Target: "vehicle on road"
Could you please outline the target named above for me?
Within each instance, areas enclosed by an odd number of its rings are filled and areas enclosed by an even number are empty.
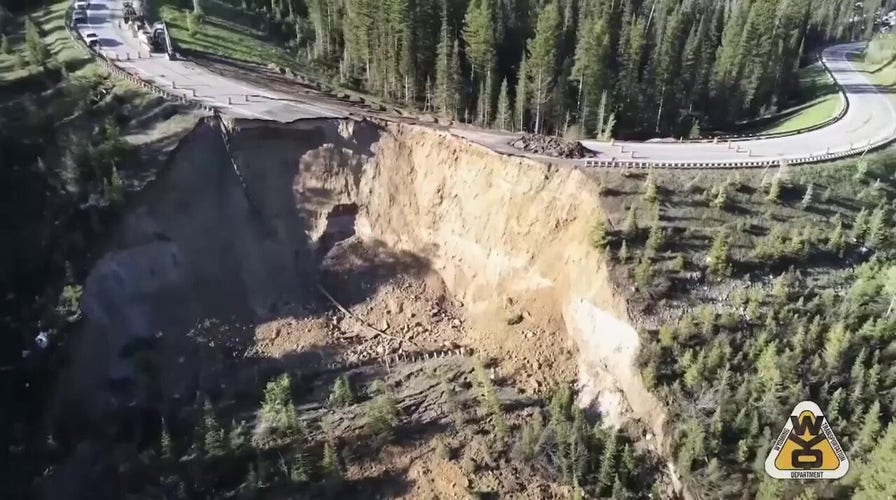
[[[72,26],[76,26],[87,23],[87,16],[86,12],[82,11],[74,11],[72,18]]]
[[[140,3],[138,2],[135,3],[128,1],[122,3],[122,17],[123,21],[127,24],[131,22],[142,22],[142,14],[140,10]]]
[[[100,46],[98,35],[92,31],[82,31],[82,36],[85,41],[89,47],[95,48]]]
[[[166,48],[164,26],[162,22],[156,22],[151,27],[141,24],[137,35],[141,45],[151,52],[156,53],[166,52]]]
[[[79,10],[86,10],[88,9],[90,4],[89,1],[81,0],[79,0],[74,2],[74,9]]]

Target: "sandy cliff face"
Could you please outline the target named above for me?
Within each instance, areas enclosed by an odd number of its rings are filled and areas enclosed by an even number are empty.
[[[594,222],[603,217],[596,183],[579,170],[549,166],[524,159],[503,156],[449,135],[407,125],[388,125],[380,139],[375,157],[362,174],[359,202],[366,220],[362,221],[363,232],[383,240],[393,247],[425,254],[475,322],[485,330],[480,336],[504,336],[495,340],[500,345],[536,349],[572,340],[576,347],[580,379],[589,393],[604,392],[603,401],[613,401],[613,392],[621,391],[636,416],[643,418],[656,433],[661,433],[662,415],[658,402],[645,390],[634,363],[639,337],[628,321],[625,303],[610,283],[605,257],[588,245],[588,232]],[[542,339],[525,338],[520,328],[506,326],[508,297],[514,310],[530,312],[525,322],[537,324]],[[604,409],[614,414],[613,405],[604,405]]]

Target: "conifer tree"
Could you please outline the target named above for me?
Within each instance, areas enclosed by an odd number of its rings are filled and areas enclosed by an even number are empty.
[[[609,42],[604,21],[595,13],[587,16],[581,25],[575,52],[575,64],[572,69],[572,79],[578,83],[578,95],[577,100],[579,120],[586,136],[590,136],[594,131],[601,132],[603,117],[596,113],[602,99],[605,103],[605,61],[608,52]]]
[[[873,500],[896,497],[896,481],[892,481],[896,474],[896,424],[891,423],[887,428],[883,436],[875,445],[868,458],[863,465],[858,482],[858,487],[853,497],[857,500]]]
[[[532,98],[532,105],[535,115],[535,133],[542,133],[545,113],[551,97],[555,78],[557,53],[560,33],[560,18],[557,0],[551,0],[540,11],[534,37],[528,41],[527,47],[529,55],[528,66],[528,74],[531,82]]]
[[[806,189],[803,197],[801,201],[801,207],[804,209],[808,207],[812,203],[813,199],[814,191],[814,187],[813,183],[809,183]]]
[[[623,240],[619,250],[617,256],[620,262],[625,263],[627,262],[629,254],[626,241]]]
[[[600,462],[600,466],[597,479],[598,485],[602,488],[611,488],[615,481],[616,471],[617,435],[616,431],[611,431],[609,436],[604,444]]]
[[[329,404],[334,407],[342,407],[354,404],[355,396],[349,381],[345,374],[338,377],[334,383],[329,399]]]
[[[455,99],[457,88],[456,81],[457,73],[453,50],[454,42],[450,35],[447,14],[447,4],[443,13],[436,65],[435,107],[442,116],[454,118],[456,111]]]
[[[221,455],[225,453],[227,447],[226,438],[223,429],[218,422],[210,402],[206,397],[203,408],[203,416],[202,427],[204,434],[203,450],[210,455]]]
[[[527,131],[527,110],[529,110],[531,85],[529,75],[528,54],[524,48],[522,55],[517,75],[517,81],[515,99],[515,111],[520,131]]]
[[[497,112],[494,126],[499,129],[504,130],[510,130],[513,126],[514,122],[513,111],[508,93],[508,83],[506,77],[502,82],[500,89],[497,106]]]
[[[337,450],[331,442],[327,441],[324,446],[322,459],[321,462],[321,471],[324,478],[331,481],[340,479],[342,475],[342,470]]]
[[[25,19],[25,36],[26,54],[31,65],[36,66],[43,66],[49,61],[50,55],[49,49],[43,40],[36,26],[29,17]]]
[[[174,456],[173,443],[172,439],[164,419],[163,419],[161,424],[160,447],[160,457],[164,459],[169,459]]]
[[[722,229],[717,232],[715,236],[707,258],[709,262],[708,269],[711,274],[715,276],[725,276],[729,274],[731,270],[729,259],[728,235],[726,229]]]
[[[476,81],[481,82],[494,65],[496,54],[496,45],[501,42],[495,38],[497,33],[494,5],[494,0],[470,0],[464,21],[464,29],[463,33],[466,44],[466,52],[471,68],[471,82]]]
[[[606,247],[608,240],[607,232],[608,232],[607,226],[605,220],[600,219],[591,227],[590,240],[592,247],[599,249],[603,249]]]

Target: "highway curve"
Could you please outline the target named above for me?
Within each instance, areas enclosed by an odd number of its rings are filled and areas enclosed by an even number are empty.
[[[826,127],[796,135],[729,142],[604,142],[587,140],[582,143],[597,154],[595,160],[579,162],[590,164],[630,164],[697,167],[706,166],[725,167],[768,164],[783,162],[802,163],[861,153],[871,147],[877,147],[896,139],[896,107],[887,92],[874,86],[862,71],[855,68],[847,59],[847,53],[861,50],[863,42],[833,46],[824,50],[822,60],[845,93],[850,107],[841,119]],[[241,117],[273,120],[286,122],[304,118],[325,118],[344,117],[354,110],[343,103],[320,97],[286,95],[214,73],[190,61],[169,59],[165,54],[149,54],[121,21],[121,2],[117,0],[96,0],[90,5],[87,24],[77,27],[80,32],[92,30],[99,36],[99,52],[120,68],[173,94],[197,100],[225,113]],[[468,127],[458,127],[451,131],[500,152],[523,154],[508,144],[516,135]]]

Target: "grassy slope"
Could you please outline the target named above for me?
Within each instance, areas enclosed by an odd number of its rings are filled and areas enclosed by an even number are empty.
[[[192,35],[189,30],[188,15],[190,11],[180,3],[174,0],[165,0],[158,8],[159,17],[168,24],[171,35],[178,46],[184,49],[193,50],[246,62],[266,64],[273,63],[281,66],[296,69],[300,66],[294,54],[272,42],[268,24],[264,16],[248,14],[226,3],[216,0],[208,0],[203,3],[204,19]]]
[[[72,41],[64,27],[65,15],[68,2],[62,1],[48,6],[33,13],[32,18],[42,32],[43,38],[55,60],[69,68],[87,63],[91,60],[85,50],[77,45]],[[15,56],[18,52],[25,58],[23,19],[19,19],[12,33],[7,34],[13,54],[8,56],[0,54],[0,82],[10,82],[32,74],[37,70],[27,68],[15,69]]]
[[[758,494],[762,498],[793,498],[804,488],[814,488],[821,498],[845,498],[863,469],[861,462],[875,442],[860,435],[866,412],[878,399],[881,405],[880,428],[893,421],[894,374],[890,352],[896,345],[896,317],[885,320],[886,302],[881,291],[880,265],[896,265],[896,234],[892,207],[896,196],[896,158],[886,151],[859,161],[852,159],[829,165],[789,169],[788,180],[777,203],[765,199],[774,171],[654,173],[659,194],[657,206],[644,199],[644,174],[604,175],[605,203],[613,222],[610,245],[623,282],[639,281],[636,273],[655,213],[667,235],[648,265],[653,274],[631,300],[642,320],[641,374],[668,408],[673,449],[671,456],[686,483],[696,491],[728,498]],[[812,398],[828,413],[840,443],[848,453],[854,470],[846,480],[823,484],[768,481],[761,466],[772,442],[795,403]],[[725,227],[733,269],[723,278],[703,277],[712,241]],[[884,216],[885,235],[880,243],[868,243],[866,234],[853,243],[854,222],[863,208],[866,217],[877,207],[889,207]],[[826,247],[839,218],[843,224],[847,245],[842,256]],[[636,207],[640,229],[626,235],[622,229],[629,207]],[[722,209],[711,206],[722,184],[728,184],[727,201]],[[841,350],[835,350],[838,323],[848,332]],[[875,390],[869,391],[866,380],[882,368]],[[755,249],[775,247],[779,255],[756,255]],[[837,389],[846,400],[837,409],[832,400]],[[620,246],[625,240],[628,259],[619,263]],[[775,227],[783,235],[779,244],[772,244]],[[813,192],[805,206],[802,201],[811,184]],[[878,264],[861,267],[873,255]],[[675,257],[681,257],[683,266],[676,268]],[[861,247],[863,242],[871,249],[865,254]]]
[[[834,116],[840,111],[841,105],[836,86],[819,62],[805,67],[800,70],[801,99],[799,103],[780,112],[781,119],[757,130],[760,133],[788,132],[808,127],[822,122]]]
[[[869,44],[864,54],[852,59],[856,68],[866,71],[866,75],[871,82],[881,87],[893,97],[896,96],[896,36],[891,34],[878,37]]]

